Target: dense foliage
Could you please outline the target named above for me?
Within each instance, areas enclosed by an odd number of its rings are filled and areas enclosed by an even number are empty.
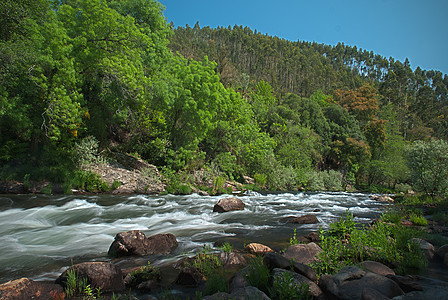
[[[325,190],[340,190],[363,186],[394,189],[400,184],[411,183],[424,192],[441,195],[446,194],[447,179],[443,172],[429,187],[425,180],[430,174],[418,171],[425,166],[415,156],[430,157],[437,164],[437,157],[446,145],[431,139],[447,140],[448,132],[448,77],[436,71],[412,70],[408,61],[403,63],[341,44],[330,46],[304,42],[292,42],[261,34],[240,26],[212,29],[197,26],[173,29],[164,18],[162,5],[154,0],[40,0],[36,1],[7,1],[1,6],[0,57],[0,180],[48,180],[69,184],[81,173],[84,186],[86,174],[79,172],[79,163],[88,153],[79,149],[89,144],[102,149],[130,153],[162,168],[174,191],[192,191],[185,182],[200,170],[214,186],[213,190],[222,191],[223,179],[243,182],[243,175],[254,176],[258,188],[289,190],[301,188]]]

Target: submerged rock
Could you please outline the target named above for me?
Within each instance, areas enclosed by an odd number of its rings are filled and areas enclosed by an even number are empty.
[[[176,238],[173,234],[158,234],[147,238],[145,234],[138,230],[133,230],[131,231],[123,232],[116,235],[114,242],[111,245],[109,249],[108,254],[115,257],[126,256],[140,256],[158,254],[170,254],[178,245]]]
[[[319,222],[318,218],[314,215],[308,214],[309,215],[305,215],[297,217],[292,216],[283,218],[280,220],[283,222],[297,224],[314,224],[319,223]]]
[[[214,212],[222,213],[231,211],[242,210],[244,209],[245,205],[241,200],[235,197],[228,197],[230,198],[226,198],[219,200],[219,202],[214,206],[213,211]]]

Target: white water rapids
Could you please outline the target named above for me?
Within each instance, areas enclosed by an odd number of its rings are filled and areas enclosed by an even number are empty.
[[[108,261],[107,252],[116,234],[120,232],[137,229],[149,236],[159,233],[173,233],[177,238],[179,246],[171,256],[150,258],[152,264],[156,265],[168,260],[175,260],[198,251],[206,244],[212,246],[215,241],[226,241],[241,249],[244,243],[255,242],[263,243],[275,249],[287,245],[295,227],[298,234],[305,234],[321,227],[325,228],[348,210],[355,216],[355,221],[362,223],[368,222],[379,214],[384,205],[369,198],[368,194],[332,193],[289,193],[261,195],[256,193],[240,197],[246,205],[244,210],[220,214],[213,212],[213,206],[222,198],[229,195],[203,197],[195,194],[186,196],[106,195],[85,196],[75,195],[68,196],[28,195],[0,195],[0,283],[13,279],[24,277],[40,280],[54,280],[69,264],[87,261]],[[321,223],[306,225],[285,224],[279,220],[284,217],[305,215],[303,214],[315,214]]]

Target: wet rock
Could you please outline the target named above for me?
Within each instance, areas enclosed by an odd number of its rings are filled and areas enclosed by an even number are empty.
[[[38,282],[32,280],[27,278],[23,278],[7,282],[0,285],[0,300],[35,299],[40,299],[44,300],[49,299],[64,299],[65,295],[62,285],[57,284]]]
[[[282,218],[281,221],[286,223],[301,224],[314,224],[319,223],[319,221],[315,215],[307,214],[309,215],[305,215],[297,217],[293,217],[293,216]]]
[[[235,197],[227,197],[229,198],[220,199],[218,203],[214,206],[213,212],[223,213],[224,212],[234,211],[239,210],[243,210],[245,206],[245,204],[239,199]]]
[[[430,243],[422,239],[418,238],[412,238],[411,241],[417,244],[423,252],[428,260],[432,260],[434,258],[435,250],[434,246]]]
[[[333,276],[325,275],[320,278],[319,285],[322,289],[332,295],[333,298],[350,300],[355,299],[361,299],[364,289],[372,289],[377,291],[389,298],[405,294],[393,280],[377,274],[363,270],[356,266],[344,267],[340,272],[339,272]]]
[[[133,230],[131,231],[123,232],[116,235],[114,242],[111,245],[109,249],[108,254],[115,257],[128,256],[140,256],[156,254],[170,254],[178,245],[178,243],[175,236],[171,234],[158,234],[147,238],[144,233],[138,230]]]
[[[275,268],[286,269],[284,270],[289,270],[293,269],[293,271],[304,276],[313,281],[317,281],[317,275],[314,269],[307,265],[294,261],[289,260],[283,256],[277,253],[272,252],[266,254],[263,260],[267,267],[271,270]]]
[[[176,238],[173,234],[167,233],[169,234],[159,234],[152,236],[149,237],[148,240],[147,254],[151,255],[156,254],[168,254],[172,252],[173,250],[177,248],[178,244]]]
[[[267,246],[257,243],[250,243],[245,247],[245,251],[250,252],[248,253],[254,254],[263,255],[269,252],[273,252],[273,250]]]
[[[68,275],[68,271],[74,270],[78,278],[86,278],[88,283],[93,289],[100,288],[104,292],[116,292],[124,290],[125,286],[121,269],[117,266],[113,264],[104,262],[88,262],[84,263],[78,264],[71,267],[62,273],[56,281],[56,283],[61,284],[65,287]]]
[[[305,244],[300,244],[289,246],[286,250],[283,256],[289,260],[294,259],[294,262],[302,263],[303,264],[307,264],[307,265],[317,260],[317,256],[322,250],[317,244],[312,242],[313,243]]]
[[[395,275],[395,272],[391,269],[383,264],[373,261],[364,261],[360,263],[359,262],[358,266],[363,269],[382,276],[393,275]]]
[[[309,290],[312,296],[316,298],[320,297],[323,293],[320,287],[315,283],[306,277],[297,273],[289,271],[282,269],[277,268],[273,269],[272,274],[273,280],[281,276],[285,276],[282,274],[290,274],[292,277],[294,282],[299,286],[303,283],[305,283],[309,285]]]

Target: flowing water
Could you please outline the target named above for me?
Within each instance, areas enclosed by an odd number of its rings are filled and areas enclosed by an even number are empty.
[[[305,234],[321,227],[325,228],[348,210],[355,215],[355,221],[366,223],[379,214],[384,205],[369,198],[368,194],[330,193],[290,193],[262,195],[257,193],[251,193],[240,198],[246,205],[245,210],[220,214],[213,212],[213,206],[222,198],[229,195],[203,197],[194,194],[186,196],[108,195],[82,196],[78,195],[62,196],[38,195],[0,195],[0,283],[22,277],[27,277],[36,280],[55,280],[65,268],[73,263],[88,261],[111,261],[107,256],[108,249],[117,233],[130,230],[141,230],[148,236],[160,233],[173,233],[177,238],[180,246],[169,256],[150,258],[152,265],[162,265],[196,253],[205,245],[211,246],[216,242],[228,241],[237,248],[242,248],[244,243],[255,242],[263,243],[275,249],[280,249],[286,246],[296,227],[298,234]],[[299,216],[304,214],[314,214],[319,218],[320,224],[300,225],[281,223],[281,218],[289,216]]]

